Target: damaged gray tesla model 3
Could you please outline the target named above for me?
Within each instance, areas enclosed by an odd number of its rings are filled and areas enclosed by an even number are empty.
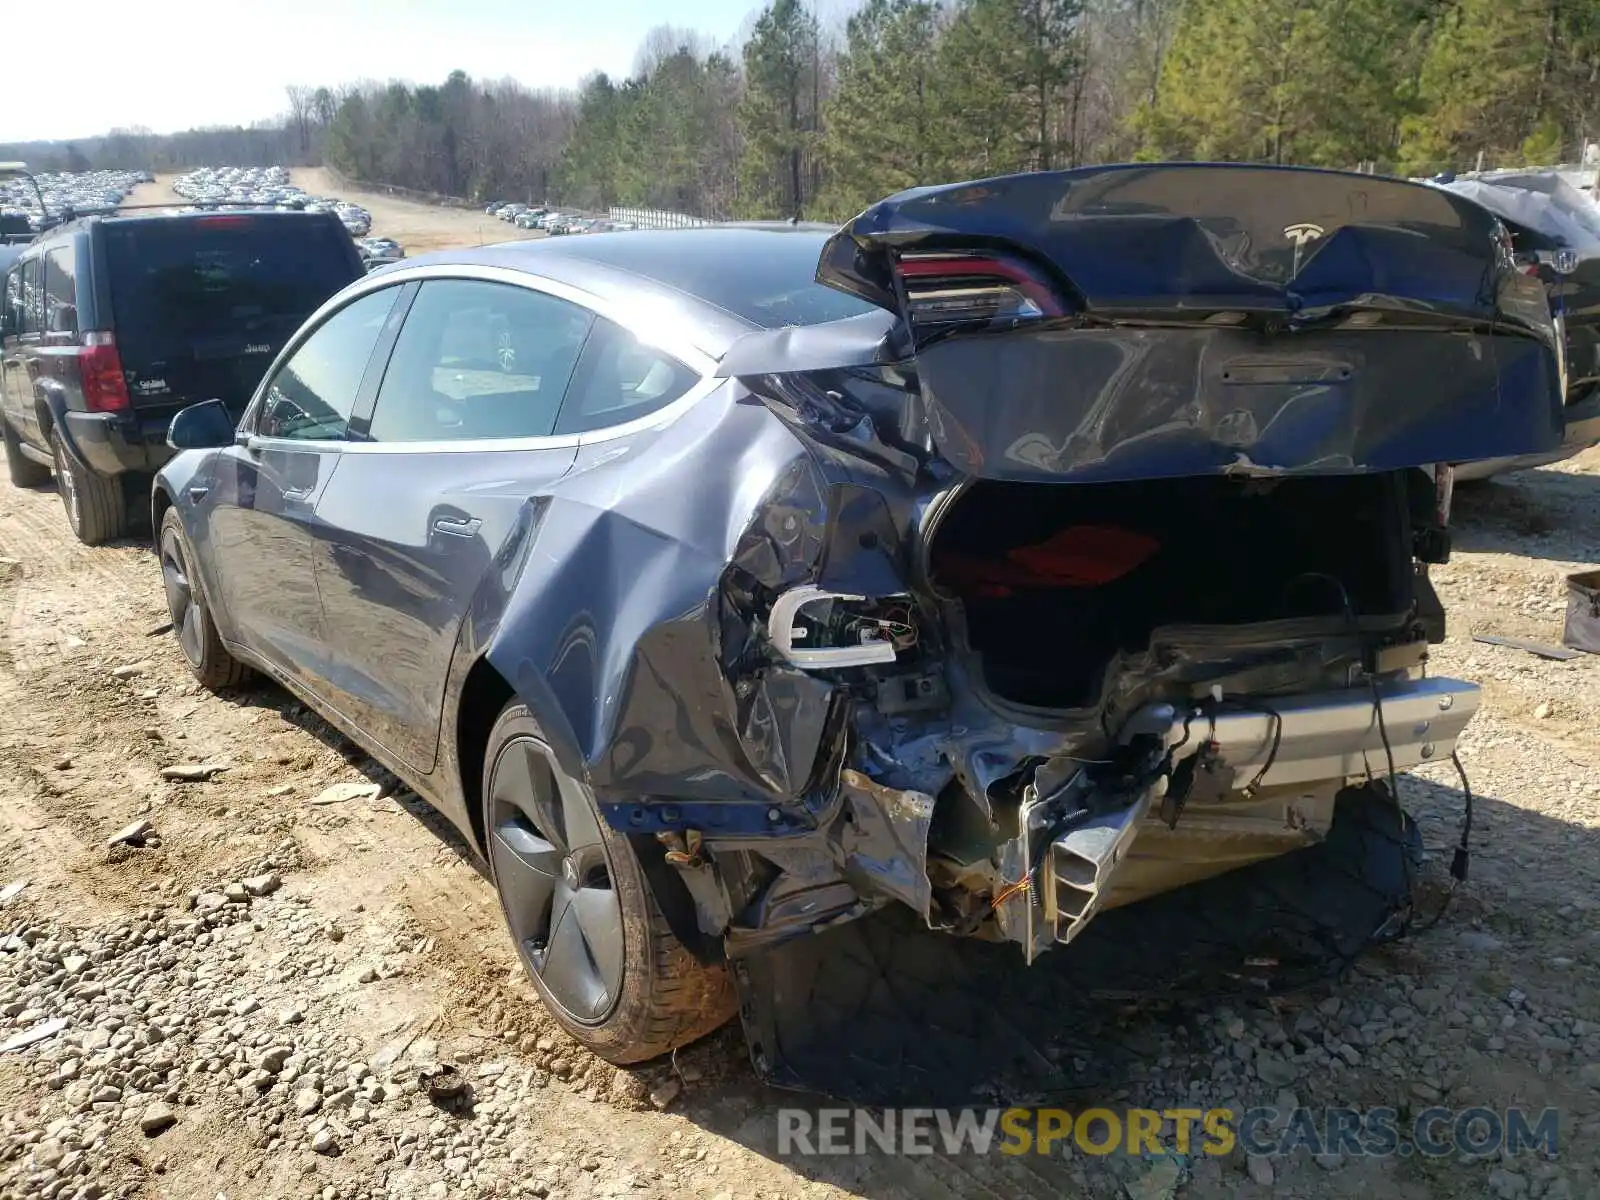
[[[220,687],[260,669],[302,697],[450,817],[490,865],[517,948],[552,1013],[576,1038],[617,1063],[664,1053],[743,1010],[747,1027],[762,1020],[779,956],[888,915],[926,935],[1069,965],[1117,910],[1293,854],[1376,818],[1406,844],[1409,826],[1387,781],[1415,764],[1450,759],[1479,691],[1425,669],[1444,622],[1427,570],[1448,553],[1449,463],[1554,450],[1562,441],[1560,341],[1539,283],[1517,270],[1497,219],[1461,196],[1393,180],[1289,168],[1176,165],[1080,169],[909,191],[881,202],[839,230],[751,226],[562,239],[431,255],[377,271],[331,300],[278,356],[238,429],[206,405],[179,414],[153,504],[178,641],[201,680]],[[773,1044],[751,1033],[757,1062],[773,1078]]]

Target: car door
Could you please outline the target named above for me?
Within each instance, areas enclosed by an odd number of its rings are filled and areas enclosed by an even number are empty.
[[[316,505],[338,465],[364,385],[376,386],[376,373],[368,370],[392,342],[404,303],[403,286],[391,286],[360,295],[297,334],[289,352],[264,381],[242,423],[237,444],[217,453],[209,496],[195,497],[197,517],[206,524],[225,635],[269,666],[293,677],[312,694],[323,695],[328,653],[311,552]]]
[[[14,429],[18,427],[12,391],[11,368],[20,343],[22,316],[21,288],[23,267],[20,261],[12,263],[0,286],[0,410]]]
[[[572,297],[487,278],[443,278],[424,281],[405,319],[362,433],[317,501],[316,571],[333,663],[334,706],[374,741],[421,775],[431,770],[436,752],[443,691],[455,640],[474,598],[495,587],[495,560],[526,531],[533,504],[571,469],[579,438],[554,433],[563,398],[595,316]]]
[[[22,439],[36,445],[43,445],[33,398],[35,359],[42,335],[43,294],[41,258],[34,256],[14,263],[7,275],[5,298],[9,312],[0,364],[0,385],[4,390],[4,407],[7,420]]]

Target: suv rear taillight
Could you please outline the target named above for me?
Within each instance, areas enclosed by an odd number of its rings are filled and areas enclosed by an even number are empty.
[[[115,412],[131,408],[131,401],[114,336],[111,332],[89,332],[84,335],[83,344],[77,351],[81,388],[87,410],[93,412]]]
[[[911,322],[925,327],[1066,316],[1069,306],[1046,274],[1015,256],[978,252],[904,252],[895,263]]]

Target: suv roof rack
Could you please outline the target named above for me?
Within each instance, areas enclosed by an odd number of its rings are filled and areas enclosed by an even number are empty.
[[[104,212],[84,215],[112,216],[122,213],[154,210],[213,209],[229,209],[260,212],[303,212],[271,203],[243,203],[236,201],[178,201],[171,202],[129,205],[120,205],[115,209]]]

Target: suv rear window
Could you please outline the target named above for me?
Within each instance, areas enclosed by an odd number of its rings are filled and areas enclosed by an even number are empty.
[[[287,335],[326,299],[357,277],[346,233],[331,221],[225,215],[175,220],[142,219],[107,225],[104,232],[113,312],[120,341],[170,345],[255,332]]]

